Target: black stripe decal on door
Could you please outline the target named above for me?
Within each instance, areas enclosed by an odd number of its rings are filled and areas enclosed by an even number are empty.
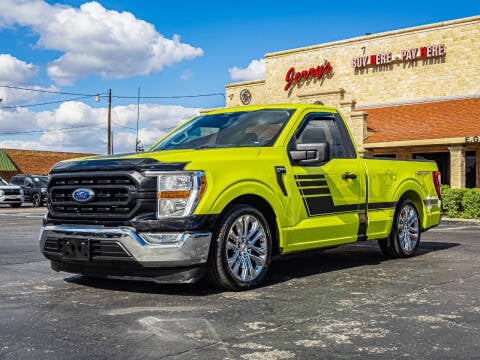
[[[314,175],[295,175],[295,178],[297,186],[304,203],[308,216],[317,216],[329,214],[355,212],[359,212],[359,220],[364,223],[359,230],[359,238],[361,238],[363,233],[366,238],[367,214],[366,216],[367,205],[363,203],[361,204],[335,205],[327,182],[325,176],[320,174]],[[394,209],[398,202],[380,202],[376,203],[368,204],[368,209],[373,210]]]

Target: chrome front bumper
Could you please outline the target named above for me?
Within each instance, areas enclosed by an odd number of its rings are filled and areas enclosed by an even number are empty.
[[[20,195],[2,195],[4,196],[0,196],[0,204],[21,203],[25,202],[24,201],[24,196]]]
[[[165,233],[171,237],[175,237],[177,241],[164,244],[154,244],[145,240],[141,233],[137,233],[131,228],[80,227],[74,226],[43,226],[41,230],[39,239],[40,251],[49,259],[60,262],[65,260],[65,254],[60,245],[57,250],[45,244],[60,244],[66,240],[73,239],[77,241],[100,242],[105,245],[111,245],[125,252],[125,256],[137,262],[144,267],[164,268],[173,267],[198,265],[206,263],[208,256],[210,243],[212,235],[210,232],[191,232]],[[95,258],[91,258],[82,260],[94,260],[98,262],[115,260],[107,256],[99,256]],[[73,259],[67,258],[68,262]]]

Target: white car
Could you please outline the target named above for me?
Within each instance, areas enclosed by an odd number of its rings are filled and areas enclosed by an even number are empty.
[[[17,208],[21,206],[24,201],[24,191],[18,186],[9,184],[7,181],[0,177],[0,204],[8,204],[12,207]]]

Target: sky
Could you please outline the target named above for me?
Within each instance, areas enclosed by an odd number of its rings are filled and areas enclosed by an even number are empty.
[[[114,153],[134,152],[138,133],[139,145],[146,149],[158,138],[184,120],[196,115],[201,109],[225,107],[225,84],[264,78],[266,53],[291,49],[361,36],[368,32],[376,33],[479,15],[480,4],[479,0],[396,2],[365,1],[317,2],[300,0],[294,1],[168,1],[108,0],[90,1],[0,0],[0,126],[0,148],[77,152],[99,154],[107,153],[107,123],[108,91],[111,90],[111,113]]]

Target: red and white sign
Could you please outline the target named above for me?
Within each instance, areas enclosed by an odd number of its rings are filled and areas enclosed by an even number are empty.
[[[396,60],[406,61],[410,61],[418,59],[424,59],[438,57],[445,55],[445,47],[442,43],[437,45],[434,45],[416,48],[408,49],[401,50],[400,55],[395,55],[390,52],[377,54],[368,55],[352,59],[352,64],[351,62],[353,68],[361,68],[369,66],[385,65],[391,63]]]
[[[332,71],[332,67],[329,61],[325,61],[325,63],[316,67],[316,68],[312,67],[308,70],[305,70],[297,72],[293,66],[287,72],[285,78],[286,84],[284,90],[286,91],[293,85],[302,81],[305,81],[309,79],[315,79],[313,78],[321,79],[324,75],[328,74]]]

